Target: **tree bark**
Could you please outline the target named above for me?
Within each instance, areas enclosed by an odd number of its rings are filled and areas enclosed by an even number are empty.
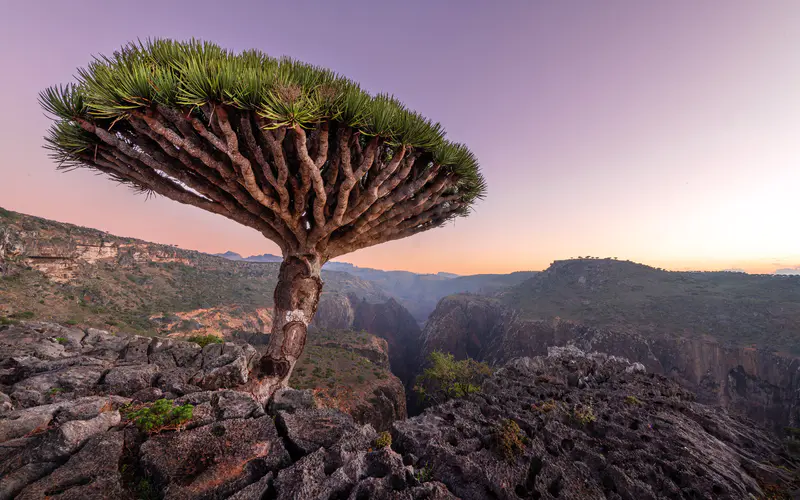
[[[276,390],[287,387],[293,369],[305,346],[308,326],[316,312],[323,283],[320,277],[321,261],[320,255],[294,255],[286,256],[281,264],[278,281],[274,294],[274,312],[272,330],[269,344],[251,375],[250,390],[260,403],[266,403]]]

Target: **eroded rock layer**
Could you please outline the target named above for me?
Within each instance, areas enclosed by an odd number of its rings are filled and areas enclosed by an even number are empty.
[[[497,299],[472,295],[455,295],[443,299],[429,320],[424,331],[420,361],[433,350],[451,352],[458,358],[468,357],[501,365],[516,357],[545,355],[549,347],[573,345],[583,350],[609,353],[642,363],[649,371],[670,376],[697,394],[698,400],[710,404],[716,404],[743,414],[780,432],[786,427],[800,427],[800,360],[793,356],[777,354],[756,348],[726,346],[711,337],[643,334],[631,329],[614,330],[594,328],[575,322],[560,320],[539,321],[522,318],[519,311],[506,307]]]
[[[606,355],[586,355],[576,348],[550,349],[550,356],[515,359],[486,382],[481,393],[428,409],[423,415],[394,424],[394,449],[411,458],[418,468],[427,468],[430,477],[445,484],[451,492],[462,499],[634,499],[639,500],[669,498],[704,499],[797,498],[798,464],[768,432],[749,421],[739,419],[718,408],[694,402],[694,395],[672,380],[645,371],[642,365]]]
[[[182,341],[117,336],[44,323],[0,328],[0,499],[96,499],[107,498],[224,499],[479,499],[556,498],[567,499],[730,498],[786,498],[796,493],[797,463],[770,434],[721,410],[695,402],[692,394],[666,377],[645,373],[643,365],[604,355],[586,355],[574,348],[550,350],[548,357],[515,359],[486,382],[481,393],[429,409],[422,416],[394,422],[389,439],[337,409],[320,408],[312,392],[284,389],[264,408],[248,394],[237,390],[257,353],[251,345],[211,344],[204,348]],[[169,408],[191,408],[190,417],[149,427],[138,411],[165,397]]]

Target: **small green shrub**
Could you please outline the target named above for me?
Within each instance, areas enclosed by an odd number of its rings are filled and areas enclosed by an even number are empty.
[[[123,410],[126,419],[133,423],[140,431],[150,434],[155,433],[170,428],[179,428],[192,418],[194,408],[191,404],[187,404],[180,406],[175,406],[172,400],[160,399],[150,404],[143,405],[135,409]]]
[[[197,344],[202,348],[210,344],[223,343],[223,341],[221,338],[214,335],[209,335],[201,336],[192,336],[185,339],[189,342],[193,342]]]
[[[58,394],[64,391],[64,389],[59,387],[54,387],[48,390],[48,395],[53,396]]]
[[[428,482],[432,480],[432,470],[428,465],[416,470],[414,474],[415,479],[420,483],[424,483]]]
[[[157,491],[153,484],[147,479],[143,478],[134,486],[135,495],[138,500],[154,500],[159,498]]]
[[[625,398],[625,403],[629,405],[639,405],[643,404],[641,400],[639,400],[636,396],[630,395]]]
[[[587,406],[575,407],[573,410],[573,414],[572,416],[574,421],[581,425],[586,425],[595,421],[596,417],[593,411],[593,408],[589,405],[585,405]]]
[[[0,326],[7,325],[16,325],[20,322],[14,319],[8,318],[4,316],[0,316]]]
[[[382,431],[379,435],[375,441],[375,445],[378,449],[386,447],[391,446],[392,440],[391,434],[387,431]]]
[[[538,404],[532,404],[532,410],[541,413],[548,413],[558,409],[558,403],[552,399],[550,399]]]
[[[31,319],[35,317],[35,313],[32,311],[24,311],[22,312],[14,313],[10,315],[11,318],[18,319],[18,320]]]
[[[68,339],[64,337],[56,337],[54,340],[58,343],[63,345],[67,343],[68,341]]]
[[[497,428],[493,431],[493,439],[495,451],[507,461],[512,463],[524,450],[526,437],[516,422],[510,419],[504,419]]]
[[[79,321],[74,319],[70,319],[64,322],[68,325],[70,326],[74,326],[79,324]]]
[[[416,380],[414,391],[423,402],[439,404],[451,399],[462,398],[470,394],[480,392],[483,380],[492,374],[492,369],[486,364],[468,358],[457,362],[452,354],[435,351],[429,355],[428,366]]]

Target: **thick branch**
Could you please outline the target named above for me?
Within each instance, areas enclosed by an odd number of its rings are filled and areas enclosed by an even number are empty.
[[[175,111],[169,108],[159,108],[161,116],[168,119],[186,135],[182,136],[173,131],[159,116],[152,116],[146,113],[135,113],[131,123],[135,124],[137,118],[145,122],[149,128],[169,141],[172,145],[180,151],[179,157],[188,168],[198,168],[184,156],[187,153],[221,175],[225,182],[223,184],[215,180],[215,176],[205,175],[207,179],[226,191],[251,213],[263,218],[282,236],[287,245],[294,246],[297,239],[294,233],[289,233],[283,225],[272,217],[264,218],[263,213],[263,205],[255,202],[248,192],[242,190],[235,173],[230,170],[225,164],[217,160],[202,148],[200,144],[192,137],[195,133],[193,129],[186,126],[187,122],[185,118]]]
[[[306,137],[305,131],[298,125],[295,125],[294,131],[295,137],[295,143],[299,160],[301,164],[302,176],[303,181],[301,191],[298,195],[298,199],[302,200],[304,206],[308,189],[308,183],[309,179],[314,189],[315,195],[313,210],[314,223],[316,227],[323,227],[325,224],[324,209],[327,199],[323,180],[318,166],[311,158],[307,150]],[[327,139],[325,142],[325,156],[327,156]],[[327,138],[327,126],[324,134]]]

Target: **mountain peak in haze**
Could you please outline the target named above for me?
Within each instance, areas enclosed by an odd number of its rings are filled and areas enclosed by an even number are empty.
[[[214,254],[213,255],[236,261],[259,262],[282,262],[282,257],[276,255],[270,254],[253,255],[248,257],[244,257],[236,252],[230,251],[225,251],[227,252]]]
[[[212,255],[225,258],[229,260],[239,261],[244,259],[241,255],[235,252],[229,251],[227,251],[223,253],[212,254]]]

